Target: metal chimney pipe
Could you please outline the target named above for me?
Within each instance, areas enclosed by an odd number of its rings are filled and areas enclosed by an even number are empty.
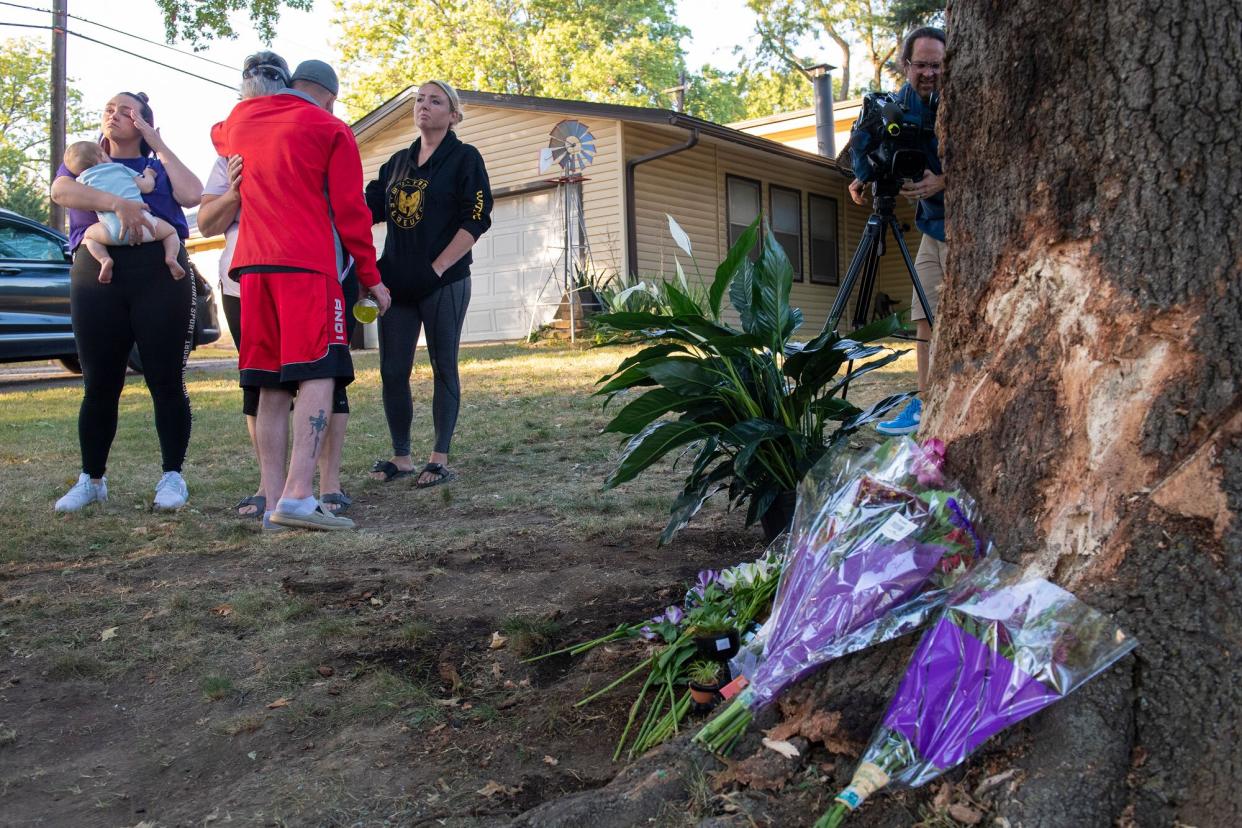
[[[833,99],[831,71],[835,67],[825,64],[819,64],[806,69],[812,80],[814,87],[814,100],[816,123],[817,151],[823,157],[836,158],[835,139],[835,126],[833,110]]]

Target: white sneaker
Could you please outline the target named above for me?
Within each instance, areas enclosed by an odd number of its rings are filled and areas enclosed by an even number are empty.
[[[165,472],[156,486],[153,507],[159,510],[177,510],[186,504],[188,497],[188,488],[180,473],[175,472]]]
[[[61,512],[77,512],[89,504],[97,502],[102,503],[107,501],[107,490],[106,477],[101,478],[99,484],[93,483],[88,473],[81,473],[76,484],[55,503],[55,510]]]

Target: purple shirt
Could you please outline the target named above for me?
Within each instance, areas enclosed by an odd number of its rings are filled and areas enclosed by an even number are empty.
[[[152,192],[143,196],[143,200],[154,215],[170,223],[176,230],[179,237],[184,240],[189,236],[188,224],[181,206],[176,201],[173,195],[171,182],[161,162],[156,158],[116,158],[112,160],[134,170],[135,175],[139,175],[149,166],[156,170],[156,184]],[[93,211],[70,208],[68,212],[70,227],[69,240],[71,249],[77,249],[87,228],[98,221],[97,214]],[[76,180],[77,176],[62,163],[57,172],[57,177],[67,176]]]

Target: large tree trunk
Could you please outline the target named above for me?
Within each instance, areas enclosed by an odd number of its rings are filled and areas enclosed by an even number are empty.
[[[1238,742],[1242,692],[1242,628],[1238,588],[1242,550],[1242,238],[1237,207],[1242,193],[1242,157],[1236,126],[1242,98],[1242,28],[1237,3],[1134,0],[1100,4],[1061,0],[956,3],[951,9],[951,67],[942,115],[952,270],[935,339],[936,363],[927,430],[948,442],[950,464],[979,498],[1003,556],[1029,564],[1117,617],[1141,643],[1128,678],[1112,675],[1047,720],[1024,764],[1034,772],[1006,810],[1029,824],[1105,824],[1120,818],[1150,825],[1242,825],[1242,750]]]
[[[1047,576],[1114,616],[1141,643],[1138,652],[1030,724],[1031,739],[1001,761],[1021,769],[995,806],[1012,826],[1234,826],[1242,824],[1242,748],[1239,744],[1242,697],[1242,363],[1242,154],[1236,129],[1242,102],[1242,22],[1234,0],[1197,3],[1126,0],[1105,4],[1062,0],[995,0],[950,7],[950,73],[940,120],[949,189],[950,272],[935,334],[933,385],[922,435],[945,439],[951,471],[977,496],[1001,554]],[[837,662],[797,690],[845,708],[863,737],[880,714],[910,645],[901,643]],[[536,821],[585,814],[597,802],[615,824],[646,824],[656,809],[644,792],[680,797],[690,748],[683,740],[665,748],[663,762],[677,780],[653,775],[650,766],[602,791],[543,806]],[[904,824],[885,796],[880,796],[849,823],[856,826]]]

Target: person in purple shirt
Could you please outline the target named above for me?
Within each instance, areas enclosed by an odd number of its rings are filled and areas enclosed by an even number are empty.
[[[77,511],[90,504],[107,501],[106,464],[118,423],[118,405],[131,349],[136,343],[143,365],[144,378],[153,401],[156,428],[162,456],[163,473],[155,487],[154,508],[175,509],[185,505],[189,492],[181,473],[191,430],[191,409],[184,382],[185,363],[191,349],[194,327],[195,279],[175,279],[165,261],[163,246],[159,241],[140,243],[153,215],[171,224],[182,241],[189,235],[183,208],[198,205],[203,188],[199,179],[177,158],[153,126],[154,116],[144,93],[119,93],[107,102],[103,112],[101,146],[107,155],[140,176],[148,166],[154,171],[155,186],[139,203],[81,183],[70,169],[62,164],[50,189],[53,201],[69,209],[70,243],[75,253],[70,273],[71,318],[84,381],[84,395],[78,420],[82,467],[77,483],[56,502],[56,511]],[[110,283],[99,282],[100,264],[81,244],[87,229],[98,221],[96,211],[115,212],[127,244],[107,247],[114,264]],[[177,257],[181,268],[189,270],[183,245]]]

